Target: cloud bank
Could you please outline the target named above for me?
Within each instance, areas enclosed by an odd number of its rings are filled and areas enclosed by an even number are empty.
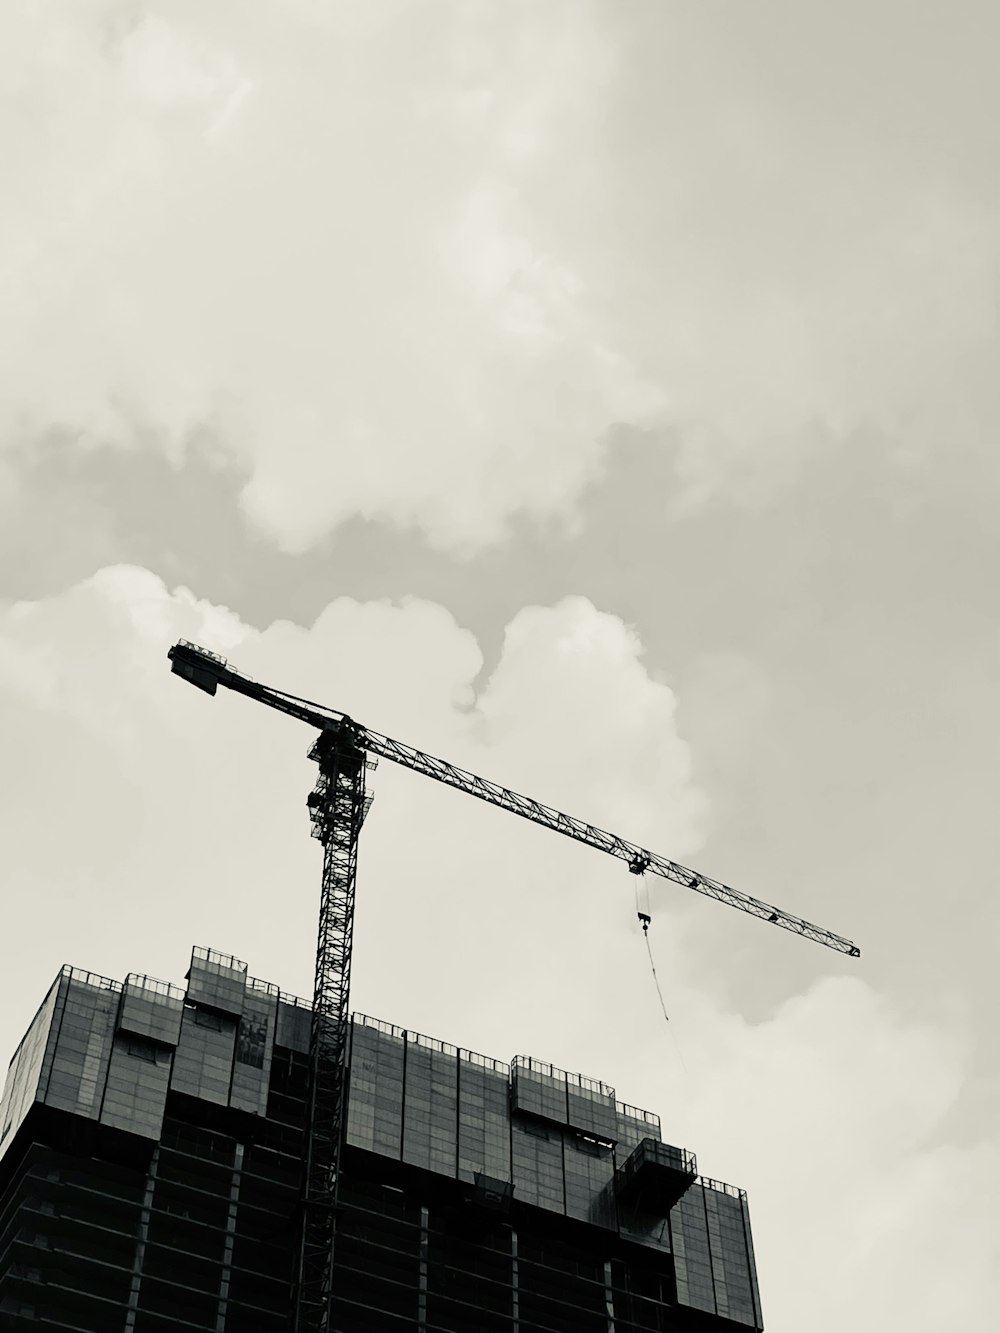
[[[115,976],[134,969],[175,978],[195,941],[237,953],[259,974],[301,993],[309,990],[320,865],[303,801],[313,781],[308,728],[223,691],[209,699],[170,676],[165,650],[180,635],[216,648],[254,677],[342,708],[374,726],[677,856],[702,859],[706,801],[696,784],[674,690],[647,673],[636,634],[580,597],[521,610],[508,625],[501,658],[486,681],[476,639],[435,603],[333,601],[309,628],[278,621],[262,631],[137,567],[113,566],[54,597],[0,607],[0,724],[20,767],[7,766],[3,805],[6,902],[0,926],[19,941],[6,966],[14,1003],[3,1017],[2,1047],[13,1050],[50,975],[66,960]],[[932,1333],[950,1318],[975,1331],[1000,1294],[990,1231],[991,1198],[1000,1182],[996,1148],[962,1139],[948,1128],[965,1092],[969,1052],[948,1005],[934,1021],[907,1019],[840,958],[815,951],[816,981],[752,1023],[729,1005],[739,985],[697,974],[687,942],[714,927],[724,909],[650,885],[656,958],[672,1019],[663,1023],[635,919],[632,880],[617,862],[383,762],[371,780],[376,798],[361,845],[353,998],[355,1008],[506,1058],[520,1050],[616,1083],[622,1097],[661,1112],[666,1137],[698,1151],[703,1170],[749,1189],[768,1328],[776,1332],[902,1329]],[[810,946],[746,920],[759,946],[734,962],[747,976],[779,949]]]
[[[721,22],[715,6],[619,6],[597,0],[479,4],[347,0],[335,6],[255,0],[233,7],[54,0],[8,5],[0,62],[10,101],[1,140],[8,190],[0,231],[0,453],[15,459],[44,435],[84,448],[159,449],[180,465],[194,451],[239,470],[244,514],[254,530],[292,553],[308,549],[353,515],[418,529],[437,548],[466,555],[503,539],[514,516],[572,526],[582,491],[600,476],[613,426],[651,427],[650,444],[676,457],[670,511],[680,514],[722,492],[761,503],[809,453],[857,430],[887,434],[907,468],[956,445],[984,448],[1000,420],[994,384],[997,262],[992,73],[983,63],[996,10],[970,0],[937,17],[888,3],[875,23],[868,7],[767,4]]]
[[[160,448],[179,463],[195,448],[238,466],[246,478],[241,502],[252,526],[289,551],[306,549],[352,513],[418,527],[437,545],[464,553],[501,537],[512,513],[562,514],[599,468],[608,426],[620,419],[644,421],[661,401],[607,339],[581,273],[538,236],[532,181],[558,166],[571,182],[586,154],[614,62],[592,4],[433,5],[346,3],[334,7],[250,2],[233,15],[189,3],[135,10],[96,0],[89,4],[22,5],[6,19],[5,70],[15,88],[4,150],[10,199],[2,226],[5,389],[0,397],[0,443],[22,451],[42,432],[56,432],[85,448]]]

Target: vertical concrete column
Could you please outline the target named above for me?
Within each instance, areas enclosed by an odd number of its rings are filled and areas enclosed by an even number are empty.
[[[124,1327],[124,1333],[131,1333],[135,1326],[138,1309],[138,1302],[147,1244],[150,1218],[156,1181],[160,1149],[158,1143],[153,1151],[148,1170],[137,1235],[128,1302]]]
[[[429,1243],[429,1209],[423,1205],[421,1209],[419,1255],[418,1298],[418,1312],[417,1327],[420,1333],[425,1333],[427,1326],[428,1259]]]
[[[604,1266],[605,1299],[607,1314],[607,1325],[608,1333],[615,1333],[615,1317],[613,1291],[613,1281],[611,1261],[607,1259]]]
[[[218,1307],[215,1329],[217,1333],[224,1333],[228,1308],[228,1299],[232,1268],[232,1260],[236,1227],[244,1147],[243,1143],[237,1143],[235,1147],[234,1162],[221,1273]]]
[[[518,1270],[518,1249],[516,1228],[511,1227],[511,1280],[512,1302],[512,1333],[518,1333],[519,1327],[519,1293]]]

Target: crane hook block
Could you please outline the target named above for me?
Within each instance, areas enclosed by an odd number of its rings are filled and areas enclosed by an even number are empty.
[[[642,928],[644,933],[648,932],[649,925],[651,924],[651,916],[642,912],[638,912],[637,915],[639,920],[642,924]]]

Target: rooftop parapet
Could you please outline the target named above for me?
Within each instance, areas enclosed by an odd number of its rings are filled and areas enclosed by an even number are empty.
[[[197,946],[193,949],[190,967],[187,976],[187,998],[189,1002],[220,1010],[238,1017],[242,1013],[244,993],[246,989],[247,965],[234,957],[220,953],[211,949]]]
[[[571,1127],[606,1142],[616,1142],[619,1136],[615,1089],[599,1080],[562,1070],[544,1061],[520,1055],[514,1058],[511,1068],[511,1106],[512,1110]]]

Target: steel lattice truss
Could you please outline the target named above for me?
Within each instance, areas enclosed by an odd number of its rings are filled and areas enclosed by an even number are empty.
[[[635,875],[650,872],[844,954],[857,957],[861,950],[851,941],[622,838],[358,724],[343,713],[260,684],[230,667],[224,658],[181,639],[168,653],[173,671],[211,695],[222,685],[317,728],[321,733],[308,755],[320,765],[319,779],[308,801],[313,834],[325,847],[310,1042],[306,1147],[299,1257],[292,1324],[293,1333],[328,1333],[337,1191],[343,1131],[349,1021],[349,990],[358,838],[371,798],[365,796],[365,767],[374,767],[373,757],[381,757],[622,860]]]
[[[311,1023],[302,1223],[292,1328],[298,1333],[325,1333],[329,1326],[335,1220],[344,1111],[349,1021],[349,992],[358,838],[368,806],[365,797],[365,754],[355,743],[348,727],[323,731],[308,754],[320,767],[318,781],[308,800],[313,835],[323,844],[324,856]]]
[[[383,735],[362,728],[363,743],[368,751],[425,775],[624,861],[635,875],[650,872],[826,946],[852,956],[859,956],[860,950],[851,941],[702,874],[601,829]]]

